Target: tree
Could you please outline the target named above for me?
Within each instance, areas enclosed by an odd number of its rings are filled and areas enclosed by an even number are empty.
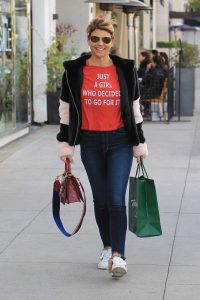
[[[197,10],[200,10],[200,1],[198,0],[189,0],[190,8]]]

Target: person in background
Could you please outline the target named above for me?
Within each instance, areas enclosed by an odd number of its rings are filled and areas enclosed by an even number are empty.
[[[151,62],[154,56],[158,56],[159,55],[159,51],[156,49],[152,49],[149,51],[150,57]]]
[[[150,60],[150,55],[148,51],[141,51],[138,56],[138,60],[140,65],[139,66],[137,73],[139,78],[142,78],[146,71],[147,65],[149,65],[151,61]]]
[[[159,98],[161,94],[164,82],[165,75],[164,70],[164,66],[163,61],[161,57],[157,55],[156,55],[152,57],[152,62],[148,65],[147,66],[147,70],[142,79],[142,81],[140,85],[140,89],[142,102],[144,106],[144,115],[149,117],[150,113],[150,102],[145,102],[145,99],[152,99]]]
[[[150,53],[147,51],[141,51],[138,56],[138,60],[140,64],[137,72],[139,79],[139,84],[141,85],[143,81],[143,77],[145,77],[147,71],[147,67],[151,62],[150,57]],[[142,112],[144,116],[146,116],[150,115],[150,103],[148,102],[144,102],[143,100],[142,105]]]
[[[110,54],[117,55],[117,56],[121,56],[120,51],[121,50],[117,47],[112,47],[110,51]]]
[[[93,196],[95,218],[103,245],[103,248],[98,265],[98,269],[108,269],[114,278],[118,278],[127,273],[127,264],[125,258],[125,244],[127,225],[125,195],[132,164],[133,156],[136,157],[138,163],[146,158],[148,152],[142,128],[143,119],[140,110],[139,98],[140,98],[136,71],[132,60],[124,59],[116,55],[109,54],[114,42],[114,29],[112,21],[100,16],[93,19],[87,28],[87,41],[90,48],[91,54],[80,57],[74,60],[64,62],[64,69],[59,111],[60,115],[60,131],[57,136],[59,155],[64,162],[68,159],[73,162],[74,145],[80,144],[81,158],[90,182]]]
[[[169,60],[167,54],[164,52],[160,52],[160,57],[162,58],[163,62],[163,68],[166,79],[168,77],[169,65]]]

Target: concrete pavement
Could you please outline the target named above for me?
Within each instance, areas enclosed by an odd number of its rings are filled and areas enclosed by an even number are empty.
[[[85,172],[79,156],[79,148],[76,149],[73,173],[79,176],[85,187],[87,198],[87,213],[81,230],[76,236],[69,238],[64,237],[57,229],[52,218],[51,208],[52,184],[55,176],[62,172],[62,164],[57,157],[55,142],[55,136],[58,130],[58,126],[45,126],[41,128],[33,127],[29,135],[5,147],[0,150],[0,300],[84,300],[88,299],[99,300],[123,299],[130,300],[200,300],[200,204],[200,116],[190,117],[186,122],[173,122],[169,124],[153,123],[144,123],[144,129],[149,149],[149,157],[145,163],[149,176],[155,180],[161,216],[163,235],[159,237],[140,239],[128,231],[127,235],[126,254],[128,266],[128,274],[118,281],[112,280],[107,271],[98,270],[96,266],[102,247],[95,222],[93,213],[91,192]],[[75,224],[79,214],[76,207],[62,207],[62,215],[68,230]],[[133,176],[135,172],[136,162],[134,162],[132,170]]]

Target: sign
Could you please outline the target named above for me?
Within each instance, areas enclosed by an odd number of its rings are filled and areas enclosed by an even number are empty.
[[[169,16],[170,18],[177,19],[196,19],[200,18],[200,11],[196,12],[182,12],[170,11]]]

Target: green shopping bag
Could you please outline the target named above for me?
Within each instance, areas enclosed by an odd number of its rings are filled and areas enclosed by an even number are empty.
[[[130,177],[129,186],[129,212],[128,216],[129,224],[129,230],[134,233],[139,237],[146,237],[157,236],[162,235],[159,212],[156,193],[155,185],[153,179],[149,179],[147,173],[143,164],[143,162],[138,163],[135,177]],[[142,171],[142,175],[140,176],[141,171]]]

